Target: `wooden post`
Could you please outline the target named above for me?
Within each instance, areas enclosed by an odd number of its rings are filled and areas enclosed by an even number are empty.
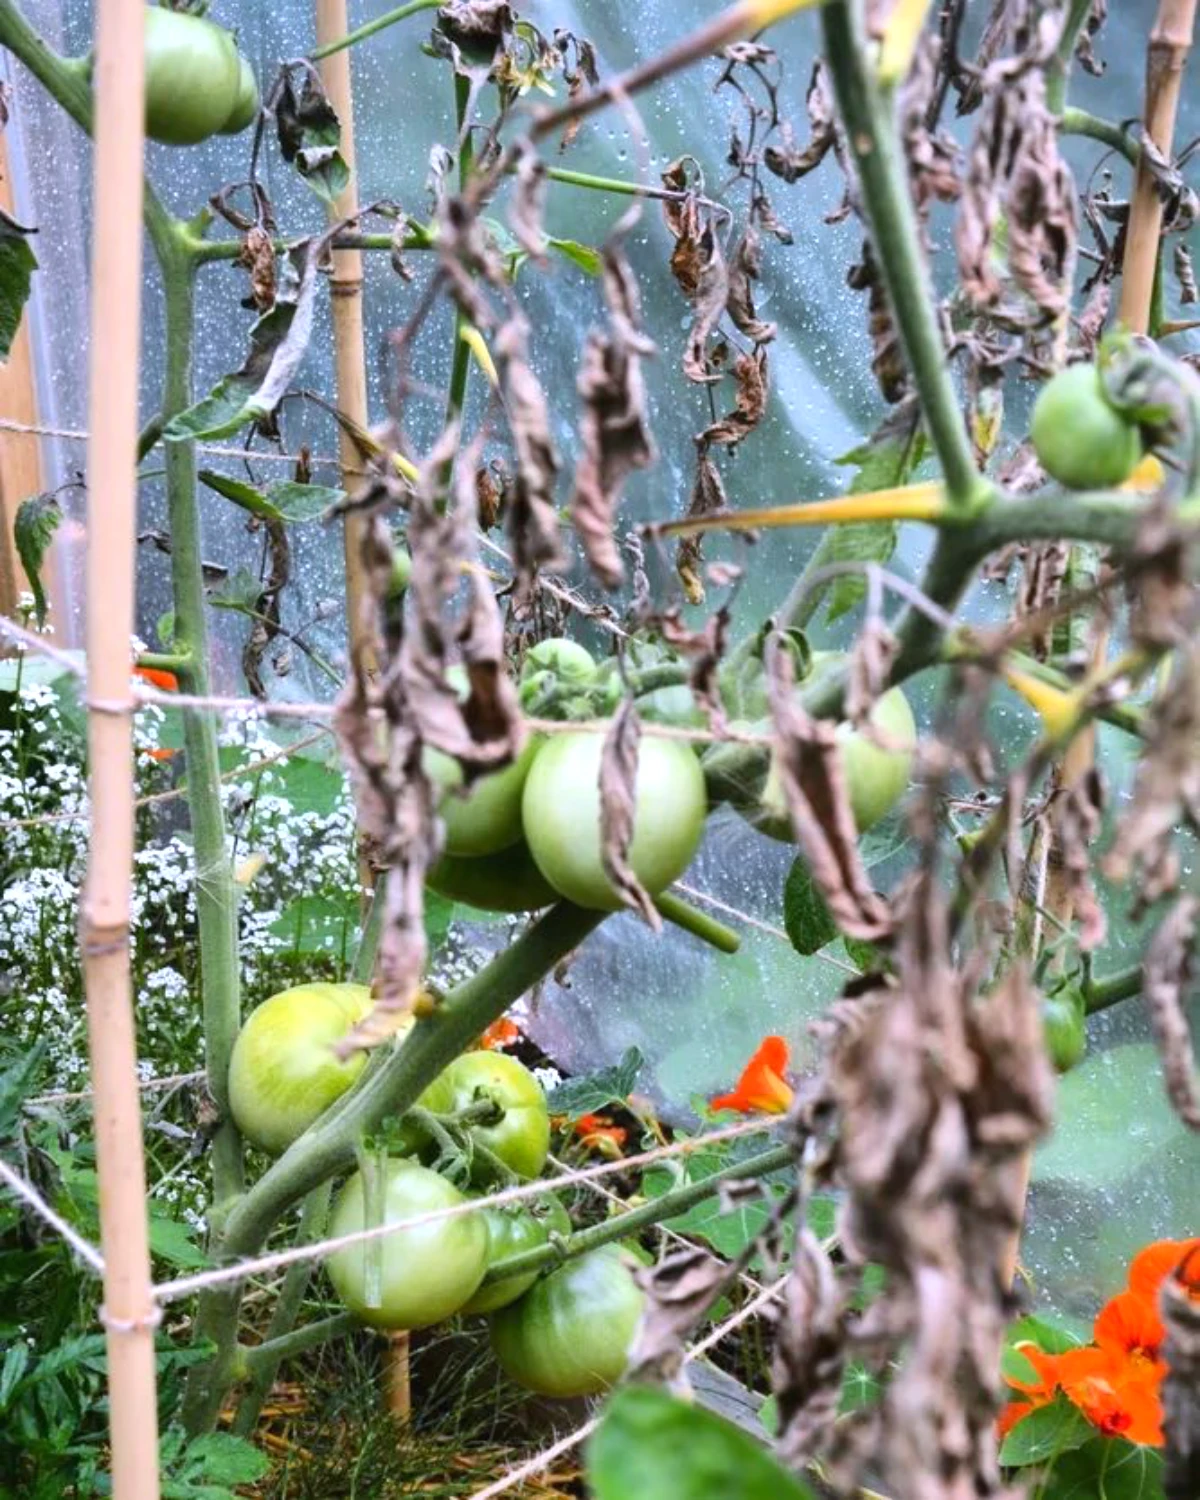
[[[1198,0],[1162,0],[1150,35],[1147,56],[1144,126],[1155,145],[1165,156],[1170,157],[1183,75],[1193,39]],[[1127,230],[1118,321],[1136,334],[1147,332],[1159,254],[1163,208],[1150,171],[1143,161],[1137,170]]]
[[[89,400],[87,598],[88,726],[92,839],[82,907],[82,948],[87,1004],[98,1168],[114,1500],[156,1500],[159,1495],[154,1335],[157,1315],[152,1289],[129,953],[130,891],[134,837],[131,672],[134,595],[137,418],[142,234],[143,66],[144,0],[100,0],[96,42],[95,217],[92,267]]]
[[[339,409],[361,429],[369,426],[363,332],[363,262],[360,250],[334,250],[331,288],[335,349],[336,398]],[[331,220],[349,217],[357,211],[358,200],[349,48],[323,59],[319,65],[324,87],[341,123],[341,153],[349,170],[349,182],[330,210]],[[344,523],[344,540],[348,629],[353,655],[361,648],[368,633],[363,614],[365,587],[361,550],[362,517],[346,516]],[[316,27],[318,47],[341,37],[348,31],[346,0],[316,0]],[[361,458],[349,434],[338,431],[343,488],[354,488],[353,472],[361,466]]]

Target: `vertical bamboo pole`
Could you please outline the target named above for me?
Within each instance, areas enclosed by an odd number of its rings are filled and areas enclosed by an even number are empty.
[[[364,352],[362,253],[355,249],[334,250],[331,289],[335,347],[336,398],[339,409],[361,429],[369,424]],[[330,210],[330,220],[349,217],[359,209],[349,48],[322,59],[319,65],[324,86],[341,123],[341,153],[349,170],[349,182]],[[354,515],[344,518],[344,541],[348,626],[352,655],[362,650],[368,634],[363,612],[365,585],[361,555],[362,518]],[[348,31],[346,0],[316,0],[316,28],[318,47],[341,38]],[[339,443],[343,487],[352,488],[352,473],[362,462],[351,437],[341,429]]]
[[[132,730],[130,691],[130,644],[134,623],[137,408],[142,264],[143,0],[99,0],[95,70],[95,220],[92,264],[88,457],[87,642],[92,842],[82,907],[82,935],[100,1198],[114,1500],[156,1500],[159,1494],[153,1303],[129,957],[130,886],[134,838]]]
[[[1194,33],[1198,0],[1162,0],[1150,35],[1147,56],[1144,127],[1157,148],[1170,157],[1183,76]],[[1163,208],[1150,171],[1143,160],[1137,170],[1127,232],[1118,318],[1120,323],[1135,333],[1147,332],[1158,260]]]
[[[363,260],[359,250],[334,250],[331,290],[335,348],[335,376],[338,407],[361,429],[369,425],[365,365],[363,309]],[[349,182],[330,210],[331,217],[346,218],[358,211],[358,198],[351,71],[349,47],[323,58],[319,65],[324,86],[341,124],[341,153],[349,169]],[[365,658],[369,633],[364,611],[366,591],[361,554],[362,517],[347,515],[344,520],[344,544],[348,629],[352,660]],[[410,1408],[409,1341],[406,1333],[389,1340],[385,1355],[385,1384],[388,1410],[400,1419],[407,1418]],[[316,28],[318,49],[342,37],[348,32],[346,0],[316,0]],[[353,487],[352,473],[362,460],[347,431],[338,431],[343,488]],[[373,883],[373,872],[360,850],[359,873],[364,890]]]

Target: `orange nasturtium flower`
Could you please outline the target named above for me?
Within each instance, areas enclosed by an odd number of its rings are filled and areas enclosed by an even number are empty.
[[[759,1113],[784,1113],[790,1105],[794,1092],[783,1076],[788,1065],[789,1051],[787,1043],[780,1036],[767,1036],[762,1042],[741,1075],[734,1090],[710,1100],[713,1110],[731,1110],[746,1114]]]
[[[134,666],[134,675],[163,691],[170,692],[178,692],[178,680],[174,673],[153,668]],[[165,748],[154,748],[141,751],[149,759],[159,761],[167,761],[173,758],[177,752],[173,749]]]
[[[520,1032],[517,1024],[506,1016],[502,1016],[488,1026],[479,1038],[477,1048],[487,1050],[502,1049],[519,1038]]]
[[[626,1128],[613,1124],[608,1115],[588,1113],[581,1116],[573,1123],[572,1130],[586,1148],[598,1151],[602,1155],[614,1159],[619,1156],[628,1134]]]
[[[1130,1265],[1127,1288],[1109,1300],[1094,1320],[1093,1344],[1050,1355],[1027,1342],[1016,1346],[1035,1371],[1036,1380],[1029,1382],[1010,1377],[1009,1384],[1021,1394],[1001,1412],[997,1425],[1002,1436],[1024,1417],[1062,1392],[1101,1433],[1156,1447],[1163,1443],[1161,1385],[1167,1369],[1162,1354],[1165,1331],[1157,1304],[1163,1281],[1172,1274],[1183,1278],[1190,1296],[1200,1302],[1200,1239],[1156,1242],[1141,1250]]]

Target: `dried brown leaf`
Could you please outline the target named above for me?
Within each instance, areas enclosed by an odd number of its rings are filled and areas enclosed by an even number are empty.
[[[884,399],[892,405],[901,402],[908,393],[908,374],[901,344],[892,319],[890,305],[870,242],[864,240],[860,262],[850,268],[846,282],[853,290],[868,292],[868,327],[873,350],[872,369]]]
[[[636,284],[620,247],[611,244],[604,250],[605,288],[611,321],[607,331],[591,330],[586,341],[577,385],[584,409],[580,429],[581,449],[570,507],[573,523],[594,572],[606,588],[616,588],[623,580],[623,570],[613,528],[625,481],[632,472],[651,465],[658,455],[647,423],[641,359],[655,348],[640,329],[640,307]]]
[[[756,345],[769,342],[776,337],[777,325],[759,320],[754,310],[753,283],[761,277],[762,251],[761,238],[752,223],[747,228],[737,244],[729,263],[727,309],[736,327]]]
[[[714,514],[724,510],[728,504],[720,472],[702,446],[698,454],[696,474],[686,515],[690,518]],[[702,605],[705,600],[705,592],[700,570],[702,562],[702,537],[698,534],[683,536],[677,547],[675,565],[689,605]]]
[[[846,1304],[827,1253],[809,1227],[801,1223],[797,1233],[793,1264],[786,1286],[784,1307],[776,1322],[772,1362],[772,1388],[776,1395],[779,1417],[778,1448],[784,1461],[795,1466],[818,1455],[827,1441],[838,1412],[847,1353]]]
[[[1093,952],[1103,944],[1107,929],[1105,913],[1096,891],[1092,875],[1092,853],[1100,832],[1103,810],[1103,789],[1099,771],[1093,766],[1076,782],[1060,791],[1052,804],[1052,825],[1056,838],[1056,857],[1077,926],[1079,945],[1083,952]]]
[[[250,271],[251,300],[256,310],[264,312],[274,305],[277,290],[275,270],[275,248],[272,236],[263,225],[251,225],[245,235],[237,263]]]
[[[1184,1004],[1193,979],[1200,900],[1189,894],[1178,898],[1149,942],[1143,961],[1143,994],[1161,1057],[1167,1093],[1174,1109],[1191,1130],[1200,1130],[1200,1101],[1195,1054]]]
[[[763,154],[764,165],[776,176],[790,184],[814,170],[837,143],[837,130],[833,96],[824,63],[819,60],[813,68],[806,94],[806,107],[810,130],[810,141],[803,147],[796,143],[791,127],[785,122],[780,129],[779,140],[766,145]]]
[[[734,363],[735,397],[734,408],[702,431],[695,440],[701,451],[712,445],[737,446],[761,423],[766,410],[768,390],[768,362],[766,346],[760,344],[753,354],[740,355]]]
[[[662,920],[649,895],[627,861],[635,832],[637,770],[641,728],[634,700],[629,698],[623,701],[614,717],[604,740],[600,769],[601,837],[601,861],[604,872],[623,904],[640,915],[656,933],[661,930]]]
[[[508,222],[518,243],[537,262],[544,263],[547,247],[544,225],[545,198],[547,179],[547,168],[530,142],[524,141],[518,149],[516,164],[516,188],[508,215]]]
[[[660,177],[666,188],[687,193],[684,199],[664,202],[664,220],[675,241],[670,258],[670,270],[692,309],[693,319],[683,359],[683,369],[689,379],[705,384],[721,377],[710,369],[707,344],[724,311],[729,291],[729,276],[713,213],[701,205],[697,191],[689,185],[693,164],[690,158],[680,158],[665,168]]]
[[[547,402],[542,388],[527,360],[528,322],[516,312],[497,333],[495,344],[507,413],[516,451],[516,474],[507,516],[508,534],[512,548],[518,598],[527,596],[538,568],[560,568],[565,562],[553,496],[559,463],[550,428]]]
[[[628,1376],[679,1383],[687,1338],[728,1286],[732,1278],[730,1266],[697,1246],[668,1255],[654,1267],[637,1270],[634,1277],[647,1295],[629,1361]]]
[[[812,876],[841,932],[847,936],[877,942],[892,933],[892,918],[886,902],[871,888],[858,848],[857,833],[834,726],[826,721],[812,720],[796,702],[790,654],[772,639],[764,656],[774,733],[773,767],[782,788],[794,830]]]

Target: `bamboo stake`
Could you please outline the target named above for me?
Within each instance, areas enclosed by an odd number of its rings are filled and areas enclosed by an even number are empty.
[[[135,489],[142,231],[143,69],[144,0],[100,0],[96,51],[95,222],[92,270],[88,465],[87,648],[89,701],[129,704],[129,712],[90,710],[88,726],[92,843],[82,906],[82,935],[100,1198],[113,1485],[114,1500],[156,1500],[159,1494],[154,1335],[158,1316],[152,1291],[129,955],[130,889],[134,832],[130,643],[134,625]]]
[[[1183,76],[1194,33],[1198,0],[1162,0],[1150,35],[1147,56],[1144,128],[1162,155],[1170,158]],[[1151,172],[1143,157],[1137,169],[1127,231],[1118,322],[1137,334],[1148,330],[1154,283],[1158,265],[1163,209]]]
[[[359,428],[368,427],[368,406],[364,351],[363,306],[363,257],[359,249],[334,250],[331,288],[335,349],[336,396],[339,409]],[[349,170],[349,182],[329,210],[330,222],[354,216],[358,209],[353,107],[349,51],[338,51],[319,62],[321,78],[341,124],[340,152]],[[370,632],[363,613],[366,590],[361,551],[363,517],[348,514],[344,521],[344,545],[348,625],[352,659],[360,659]],[[316,0],[316,29],[318,48],[347,35],[347,0]],[[350,487],[350,476],[361,471],[361,457],[349,433],[339,425],[339,449],[343,486]]]

